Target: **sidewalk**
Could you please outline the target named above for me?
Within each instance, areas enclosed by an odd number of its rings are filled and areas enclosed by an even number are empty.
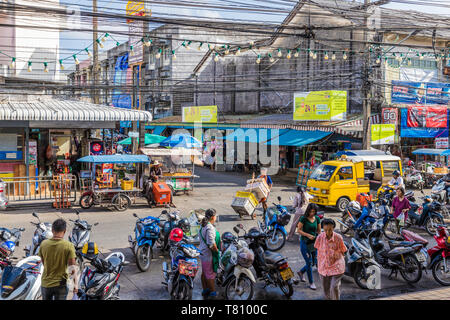
[[[378,300],[450,300],[450,287],[445,287],[441,288],[416,292],[398,295],[377,299]]]

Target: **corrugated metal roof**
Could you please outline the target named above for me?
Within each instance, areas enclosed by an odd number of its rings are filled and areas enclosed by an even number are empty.
[[[99,105],[80,101],[60,100],[52,100],[47,100],[32,102],[11,102],[0,104],[0,120],[33,121],[142,121],[147,122],[152,120],[152,116],[150,112],[137,110],[126,109],[103,105]]]

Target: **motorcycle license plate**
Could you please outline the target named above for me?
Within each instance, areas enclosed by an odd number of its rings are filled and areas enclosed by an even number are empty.
[[[281,276],[284,281],[286,281],[294,277],[294,275],[290,267],[289,267],[281,271],[280,272]]]

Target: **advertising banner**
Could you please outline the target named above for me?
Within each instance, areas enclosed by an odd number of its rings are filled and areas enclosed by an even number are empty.
[[[194,106],[190,107],[183,107],[182,118],[182,122],[192,122],[213,123],[217,123],[217,106]]]
[[[124,55],[117,58],[115,66],[114,74],[114,78],[113,82],[116,89],[113,89],[112,98],[112,103],[115,107],[131,109],[132,104],[131,95],[124,90],[119,87],[126,87],[127,81],[127,76],[129,79],[130,75],[127,75],[128,67],[128,53]]]
[[[431,106],[409,106],[408,111],[407,126],[415,128],[443,128],[447,127],[447,107],[443,107],[439,106],[435,107]]]
[[[444,137],[448,137],[448,124],[445,128],[435,127],[408,127],[408,108],[402,108],[400,112],[401,112],[400,120],[401,119],[400,125],[401,131],[401,137],[416,138],[429,138]],[[448,121],[448,111],[447,113],[447,123]]]
[[[324,91],[302,92],[294,94],[294,101],[293,120],[302,121],[335,121],[346,120],[347,104],[347,92],[343,91],[327,90],[329,91]]]
[[[392,80],[392,91],[391,96],[393,104],[417,104],[421,105],[426,104],[446,104],[450,103],[450,84],[448,83],[415,82],[407,81],[400,81]]]
[[[373,124],[375,125],[371,125],[371,143],[372,145],[393,144],[395,139],[395,124]]]
[[[449,148],[448,139],[449,141],[448,137],[444,137],[446,138],[436,138],[435,141],[435,148],[438,149],[447,149]]]
[[[382,108],[382,114],[381,112],[382,119],[382,123],[385,124],[393,124],[397,125],[398,121],[398,108]]]

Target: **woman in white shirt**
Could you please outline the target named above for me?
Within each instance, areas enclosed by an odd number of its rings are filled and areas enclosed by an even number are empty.
[[[293,241],[293,237],[295,233],[297,226],[298,222],[309,202],[309,199],[306,192],[305,191],[302,187],[298,186],[297,189],[297,193],[293,201],[293,205],[295,209],[295,213],[293,221],[288,237],[288,241]]]

